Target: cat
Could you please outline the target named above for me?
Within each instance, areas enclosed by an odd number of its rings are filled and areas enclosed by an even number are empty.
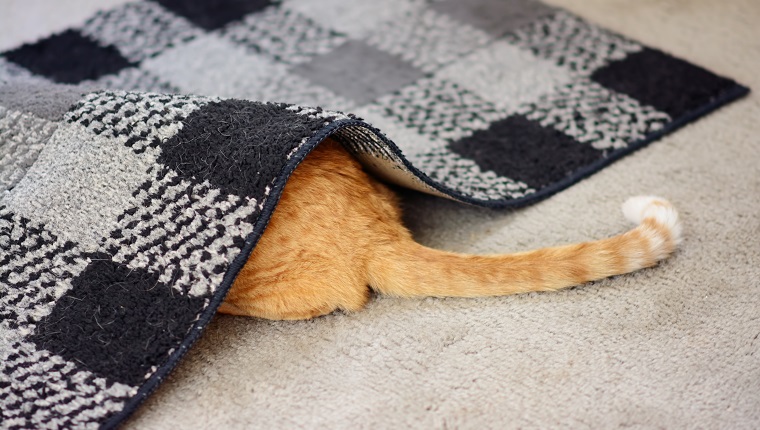
[[[668,201],[654,197],[633,197],[623,205],[625,217],[640,225],[630,231],[608,239],[505,255],[463,255],[431,249],[414,242],[410,232],[403,226],[397,197],[391,189],[365,172],[359,162],[336,141],[327,139],[311,152],[294,172],[285,187],[280,200],[262,237],[234,282],[218,312],[277,320],[309,319],[339,310],[352,312],[362,309],[370,298],[370,289],[382,294],[403,297],[447,296],[456,297],[496,296],[535,291],[552,291],[652,266],[672,253],[680,239],[681,227],[677,211]]]

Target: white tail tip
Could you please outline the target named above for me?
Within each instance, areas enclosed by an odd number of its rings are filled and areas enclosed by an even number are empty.
[[[659,224],[665,227],[670,231],[671,235],[670,239],[676,244],[680,243],[681,235],[681,225],[678,212],[672,204],[665,199],[653,196],[636,196],[628,199],[623,205],[622,209],[626,218],[637,224],[641,224],[645,219],[652,218]]]

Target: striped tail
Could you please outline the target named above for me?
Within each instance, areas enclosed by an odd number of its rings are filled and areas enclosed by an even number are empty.
[[[505,295],[526,292],[556,290],[649,267],[666,258],[673,252],[680,241],[681,229],[678,212],[668,201],[657,197],[639,196],[628,199],[623,206],[624,215],[638,226],[624,233],[607,239],[504,255],[465,255],[430,249],[410,240],[385,251],[379,250],[377,257],[369,264],[370,287],[381,293],[403,297],[437,296],[442,297],[472,297]]]

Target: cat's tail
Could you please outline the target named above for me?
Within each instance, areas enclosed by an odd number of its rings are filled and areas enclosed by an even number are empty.
[[[404,297],[438,296],[469,297],[504,295],[525,292],[555,290],[637,270],[652,266],[672,253],[680,241],[681,227],[677,210],[667,201],[658,197],[639,196],[628,199],[623,206],[624,216],[639,225],[630,231],[607,239],[505,255],[490,255],[482,256],[457,254],[427,248],[412,241],[382,255],[371,263],[369,268],[371,287],[380,293]]]

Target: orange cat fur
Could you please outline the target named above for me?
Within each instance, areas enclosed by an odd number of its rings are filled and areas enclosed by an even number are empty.
[[[536,291],[555,290],[652,266],[673,252],[681,236],[677,212],[667,201],[652,197],[635,197],[627,201],[623,209],[626,216],[640,225],[630,231],[608,239],[505,255],[463,255],[431,249],[416,243],[402,223],[396,196],[390,189],[365,173],[360,164],[338,143],[329,139],[317,147],[295,171],[289,180],[268,226],[245,266],[241,270],[219,312],[273,319],[307,319],[338,310],[359,311],[370,298],[370,289],[385,294],[402,297],[446,296],[465,297],[493,296]]]

